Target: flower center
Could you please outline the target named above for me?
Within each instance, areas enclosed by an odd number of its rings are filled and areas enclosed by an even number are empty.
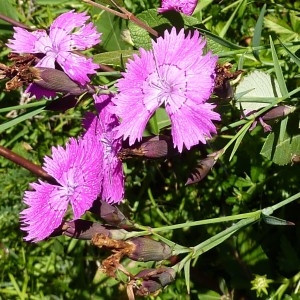
[[[153,109],[153,101],[159,106],[163,104],[170,107],[169,108],[172,112],[176,112],[178,110],[183,106],[186,101],[187,79],[184,71],[180,70],[176,65],[162,65],[157,67],[155,71],[149,75],[143,88],[144,95],[151,95],[151,99],[145,99],[144,103],[147,109],[149,110]]]

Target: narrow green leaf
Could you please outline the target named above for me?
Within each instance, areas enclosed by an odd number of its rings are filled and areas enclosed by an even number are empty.
[[[18,110],[30,108],[34,107],[45,106],[45,104],[49,103],[49,100],[42,100],[44,101],[39,101],[31,103],[19,105],[14,106],[6,107],[0,109],[0,113],[6,112],[14,110]]]
[[[262,218],[265,223],[272,225],[279,225],[281,226],[296,225],[292,222],[288,221],[272,216],[270,216],[262,215]]]
[[[247,50],[247,48],[241,46],[230,42],[231,41],[226,40],[219,36],[214,34],[207,30],[202,28],[198,28],[201,33],[205,34],[205,35],[208,40],[208,45],[210,39],[216,42],[216,43],[233,50],[238,50],[245,49],[246,52]],[[217,52],[213,51],[215,52],[213,53],[219,53]],[[212,48],[211,46],[210,48]]]
[[[194,248],[195,251],[193,255],[193,258],[197,258],[197,257],[205,252],[206,252],[215,247],[227,239],[235,233],[242,228],[247,226],[259,220],[260,217],[253,217],[255,218],[250,218],[242,220],[241,220],[235,224],[234,224],[228,228],[199,244],[195,247]]]
[[[239,136],[237,138],[234,146],[229,159],[230,160],[232,159],[240,144],[244,136],[248,131],[250,127],[252,124],[252,122],[247,122],[249,123],[245,124],[243,128],[238,132]]]
[[[235,17],[240,7],[244,0],[242,1],[241,1],[232,14],[226,23],[223,27],[219,35],[222,39],[225,36],[227,32],[231,25],[231,24]]]
[[[14,288],[18,295],[19,295],[20,299],[24,299],[21,297],[21,291],[17,282],[15,279],[15,276],[14,278],[13,274],[10,273],[8,274],[11,282]]]
[[[259,17],[255,26],[254,33],[252,41],[252,47],[258,47],[260,44],[261,36],[263,25],[264,17],[266,10],[266,5],[265,3],[263,7],[261,10]],[[259,51],[257,50],[253,50],[253,54],[256,59],[259,60],[260,60],[259,55]]]
[[[287,53],[294,62],[300,67],[300,58],[290,51],[282,42],[278,39],[280,43],[286,51]]]
[[[22,115],[12,120],[0,125],[0,133],[13,126],[14,126],[19,123],[24,121],[25,120],[29,119],[43,111],[45,108],[46,107],[42,107],[38,109]]]
[[[191,260],[189,260],[185,263],[184,268],[184,272],[186,285],[187,289],[187,293],[190,294],[190,264]]]
[[[279,86],[282,96],[284,96],[288,95],[288,91],[285,82],[281,67],[280,66],[278,58],[274,44],[271,35],[270,37],[270,43],[271,49],[274,65],[276,76]]]

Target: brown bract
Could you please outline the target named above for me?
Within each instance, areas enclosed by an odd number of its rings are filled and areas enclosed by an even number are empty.
[[[102,263],[102,269],[108,276],[115,277],[115,273],[120,263],[121,258],[126,255],[128,256],[133,252],[135,247],[134,244],[125,241],[119,240],[115,240],[102,234],[96,234],[92,239],[92,244],[93,244],[98,247],[101,248],[111,249],[115,253],[106,258]]]

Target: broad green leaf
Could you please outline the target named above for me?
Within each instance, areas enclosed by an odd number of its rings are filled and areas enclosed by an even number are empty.
[[[116,66],[121,67],[126,63],[128,59],[132,58],[133,54],[138,53],[137,51],[133,50],[116,50],[118,51],[113,51],[101,53],[97,54],[93,56],[93,61],[96,63],[100,63],[102,64]]]
[[[268,74],[261,71],[256,70],[243,78],[236,88],[236,93],[235,97],[237,100],[236,106],[244,110],[248,110],[250,111],[257,110],[266,106],[273,102],[278,97],[282,97],[280,90],[277,80],[273,78]],[[247,99],[251,100],[252,97],[254,102],[245,102],[240,100]],[[261,101],[258,100],[261,99]]]
[[[292,160],[293,155],[300,155],[300,135],[299,128],[297,131],[293,128],[295,124],[294,123],[291,127],[290,122],[288,125],[288,129],[285,133],[283,140],[279,141],[278,127],[277,130],[273,128],[274,132],[270,133],[267,138],[261,150],[260,154],[271,160],[275,163],[279,165],[285,165],[291,163],[291,158]],[[291,131],[295,133],[292,135],[286,133]]]
[[[195,18],[170,11],[163,14],[159,14],[156,9],[150,9],[137,15],[138,18],[150,27],[156,30],[161,34],[165,31],[164,30],[173,26],[180,28],[194,25],[198,23],[198,20]],[[129,22],[128,27],[129,28],[132,40],[136,48],[140,48],[141,47],[145,49],[151,49],[151,38],[148,32],[144,29],[132,22]]]
[[[0,13],[14,20],[19,21],[19,15],[17,9],[12,5],[12,1],[10,0],[2,0],[0,6]],[[12,26],[7,22],[1,19],[0,20],[0,35],[9,34],[12,30]]]
[[[105,51],[109,51],[124,50],[130,47],[126,42],[124,42],[121,36],[122,31],[126,29],[126,20],[120,18],[109,13],[105,11],[101,11],[100,9],[93,9],[93,13],[100,13],[100,18],[94,23],[97,27],[98,31],[102,33],[101,38],[101,45]]]
[[[300,36],[299,32],[294,31],[289,24],[287,24],[285,20],[280,18],[269,15],[265,17],[265,25],[266,27],[280,35],[281,35],[282,39],[285,41],[299,40]]]

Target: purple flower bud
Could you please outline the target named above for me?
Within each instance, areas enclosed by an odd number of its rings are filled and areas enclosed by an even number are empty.
[[[295,111],[295,107],[293,107],[285,105],[279,105],[281,106],[277,106],[271,109],[267,112],[261,117],[264,121],[276,119],[282,117],[284,117],[291,113]]]
[[[176,274],[174,269],[173,268],[165,267],[160,267],[162,268],[154,269],[147,269],[140,272],[134,277],[135,294],[139,296],[146,296],[155,292],[169,284],[175,280],[175,276]]]
[[[134,250],[127,254],[127,256],[133,260],[146,262],[147,261],[159,261],[167,259],[171,257],[172,255],[172,249],[166,244],[165,243],[156,241],[146,237],[137,237],[129,240],[127,241],[134,245],[133,249]]]
[[[132,147],[121,150],[120,155],[123,158],[134,156],[140,156],[148,158],[159,158],[169,156],[171,156],[178,153],[174,148],[172,140],[169,137],[165,136],[155,136],[140,143],[136,144]]]
[[[82,86],[73,81],[69,76],[62,71],[56,69],[43,67],[30,68],[34,71],[37,70],[37,75],[34,81],[35,84],[43,88],[51,91],[60,92],[73,95],[79,95],[85,92],[94,93],[95,91],[89,86]]]
[[[101,203],[100,212],[100,216],[103,220],[109,224],[114,226],[128,229],[129,228],[133,227],[133,225],[131,221],[127,219],[121,211],[115,206],[111,205],[104,201],[100,201]]]
[[[214,156],[208,156],[208,157],[200,161],[200,165],[195,169],[188,180],[187,179],[186,185],[187,185],[199,182],[206,177],[209,172],[216,162],[216,160]]]
[[[63,226],[62,225],[63,234],[72,238],[87,240],[90,240],[95,234],[100,233],[104,235],[109,236],[110,234],[108,229],[107,229],[99,223],[97,223],[81,219],[76,219],[78,220],[69,221],[65,222]]]

